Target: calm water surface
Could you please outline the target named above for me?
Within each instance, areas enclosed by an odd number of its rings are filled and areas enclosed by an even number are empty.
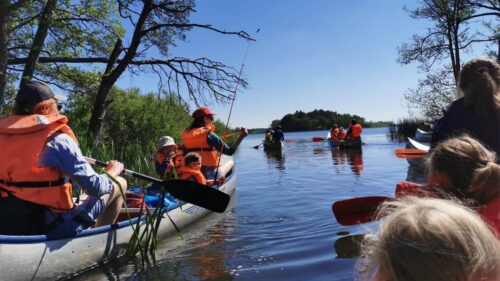
[[[387,128],[364,129],[362,151],[332,149],[328,142],[310,142],[313,136],[325,137],[327,132],[323,131],[286,134],[286,138],[298,142],[288,142],[281,153],[265,153],[261,145],[258,150],[251,148],[261,142],[262,135],[250,135],[244,140],[235,158],[238,180],[237,191],[226,214],[213,214],[184,231],[185,240],[173,236],[161,243],[154,260],[142,267],[138,259],[122,259],[79,276],[76,280],[285,280],[354,280],[355,247],[349,242],[370,230],[378,228],[376,223],[347,227],[339,225],[333,217],[331,206],[334,201],[357,196],[382,195],[393,196],[396,182],[409,178],[418,180],[420,175],[409,170],[406,160],[395,158],[394,149],[404,145],[389,142],[386,136]]]

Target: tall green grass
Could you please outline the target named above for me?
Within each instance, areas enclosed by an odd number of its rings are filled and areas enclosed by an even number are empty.
[[[417,128],[424,128],[428,127],[425,119],[413,118],[404,118],[399,120],[395,123],[391,123],[389,126],[389,131],[388,136],[391,141],[406,141],[407,137],[415,138],[415,133]]]

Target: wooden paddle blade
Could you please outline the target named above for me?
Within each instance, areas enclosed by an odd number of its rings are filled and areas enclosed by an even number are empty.
[[[394,200],[393,198],[381,196],[371,196],[369,197],[361,197],[349,199],[338,201],[333,203],[332,208],[334,215],[338,222],[342,225],[347,226],[369,222],[374,220],[376,212],[379,206],[384,202],[388,200]]]
[[[326,139],[322,137],[313,137],[312,140],[312,142],[318,142],[323,141]]]
[[[168,192],[174,197],[180,200],[202,207],[215,212],[222,213],[226,210],[230,200],[230,196],[227,194],[215,188],[190,181],[182,180],[170,180],[162,182]]]

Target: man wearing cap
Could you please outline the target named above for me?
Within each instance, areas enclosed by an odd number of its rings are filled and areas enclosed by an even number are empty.
[[[123,202],[121,197],[120,186],[114,183],[104,174],[98,175],[84,159],[78,146],[76,138],[71,129],[67,126],[68,120],[65,116],[59,114],[57,101],[53,92],[46,84],[38,81],[27,81],[18,91],[12,115],[0,120],[0,192],[0,234],[21,235],[46,234],[50,237],[58,238],[74,235],[79,231],[92,225],[100,226],[113,223],[116,219]],[[104,170],[118,181],[125,192],[127,186],[126,180],[119,176],[123,169],[123,163],[111,160]],[[90,196],[77,205],[73,203],[72,192],[73,186],[68,177]]]
[[[192,115],[194,119],[189,127],[183,131],[181,138],[187,152],[197,152],[202,157],[202,169],[201,169],[207,180],[213,180],[215,177],[215,170],[219,162],[219,153],[227,155],[233,155],[236,151],[243,138],[247,136],[248,132],[245,128],[241,128],[239,136],[233,145],[230,147],[224,143],[220,137],[214,132],[215,128],[212,122],[215,113],[206,107],[201,107],[194,111]]]
[[[162,179],[170,175],[174,164],[172,160],[176,155],[177,146],[175,143],[173,138],[169,136],[164,136],[159,139],[157,144],[156,163],[155,161],[156,172]]]

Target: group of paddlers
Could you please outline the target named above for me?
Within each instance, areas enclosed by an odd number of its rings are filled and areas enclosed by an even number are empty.
[[[55,94],[45,83],[38,81],[28,81],[19,88],[12,114],[0,120],[0,199],[0,234],[11,235],[24,235],[45,234],[52,238],[69,237],[91,226],[100,226],[114,223],[124,202],[121,194],[126,192],[128,187],[125,179],[119,175],[125,170],[123,164],[114,160],[108,161],[104,174],[97,174],[86,161],[78,145],[78,141],[68,125],[68,119],[59,113],[60,108]],[[186,153],[184,157],[171,137],[166,136],[161,138],[158,143],[156,157],[156,171],[163,177],[171,178],[178,176],[205,184],[215,181],[217,167],[219,163],[221,154],[232,155],[248,132],[243,128],[239,131],[239,136],[232,146],[226,145],[216,133],[212,121],[215,114],[205,106],[194,111],[192,124],[182,133],[183,149]],[[89,196],[75,204],[73,198],[73,189],[76,185]]]
[[[343,128],[336,124],[333,124],[332,128],[330,130],[330,135],[329,139],[333,141],[357,142],[361,143],[361,139],[362,127],[358,122],[356,119],[352,119],[352,120],[346,132]]]
[[[438,281],[461,280],[500,280],[500,168],[498,156],[500,152],[500,66],[498,62],[487,58],[477,58],[465,64],[461,72],[459,87],[464,96],[453,102],[434,126],[430,153],[427,158],[427,185],[405,182],[399,183],[396,192],[396,197],[402,200],[386,202],[379,211],[380,217],[389,214],[382,223],[376,236],[369,236],[365,239],[363,248],[366,258],[361,263],[363,280],[374,280],[381,281],[392,280],[407,281],[434,280]]]

